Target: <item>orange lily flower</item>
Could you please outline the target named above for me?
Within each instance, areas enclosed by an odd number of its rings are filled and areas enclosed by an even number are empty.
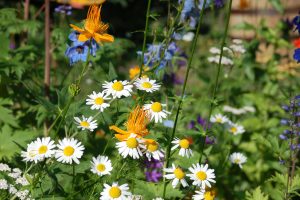
[[[109,26],[101,21],[101,15],[100,17],[101,8],[101,4],[100,6],[96,5],[92,5],[89,9],[87,16],[87,19],[85,20],[84,27],[83,29],[71,24],[70,25],[74,30],[80,33],[78,37],[78,41],[84,42],[91,39],[95,39],[96,42],[102,44],[102,42],[111,42],[115,41],[113,36],[106,33]]]
[[[137,106],[130,114],[126,123],[125,124],[127,131],[125,131],[121,129],[114,125],[109,127],[110,130],[113,130],[117,132],[119,134],[115,134],[115,136],[119,141],[123,141],[127,139],[130,135],[132,133],[136,134],[139,137],[143,137],[149,134],[149,132],[146,126],[149,124],[149,117],[147,113],[139,106]]]

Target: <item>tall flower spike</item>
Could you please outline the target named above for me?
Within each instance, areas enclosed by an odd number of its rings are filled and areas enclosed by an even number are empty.
[[[149,132],[147,128],[147,126],[149,123],[149,118],[146,112],[139,106],[137,106],[130,114],[126,123],[125,124],[127,131],[125,131],[121,129],[114,125],[109,127],[110,129],[115,131],[120,134],[115,134],[115,136],[118,140],[123,141],[128,138],[131,133],[133,133],[137,135],[139,137],[143,137],[149,134]]]
[[[83,29],[71,24],[70,25],[74,30],[79,32],[78,40],[82,42],[84,42],[88,40],[93,39],[98,43],[102,44],[102,42],[111,42],[115,41],[113,36],[106,33],[109,26],[101,21],[101,16],[100,14],[102,5],[98,6],[99,5],[91,5],[88,11],[87,17],[84,24],[84,28]]]

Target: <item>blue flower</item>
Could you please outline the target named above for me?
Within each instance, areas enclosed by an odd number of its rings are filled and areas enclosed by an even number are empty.
[[[300,60],[300,48],[299,48],[295,50],[294,53],[293,57],[299,64]],[[300,28],[300,27],[299,26],[299,28]]]
[[[68,47],[65,53],[65,55],[69,58],[70,62],[71,66],[72,65],[77,62],[81,61],[85,61],[84,62],[87,60],[88,50],[90,45],[90,53],[92,56],[96,56],[96,52],[99,48],[99,46],[96,41],[92,39],[91,42],[88,39],[86,42],[82,42],[78,40],[79,33],[75,31],[74,31],[70,33],[68,37],[71,42],[72,40],[72,45]]]
[[[71,65],[75,64],[77,62],[81,61],[85,62],[87,59],[88,50],[88,46],[86,45],[76,45],[78,46],[74,46],[68,47],[65,53],[65,54],[69,59]]]
[[[198,4],[199,5],[196,5],[194,0],[185,0],[184,3],[182,11],[181,10],[180,22],[184,22],[189,21],[189,25],[191,28],[195,28],[197,21],[197,20],[199,17],[200,10],[203,8],[204,0],[200,0]],[[206,0],[205,7],[206,8],[210,6],[211,0]],[[181,0],[179,0],[179,3],[181,3]]]
[[[295,17],[294,18],[292,21],[293,25],[295,25],[297,30],[298,30],[299,35],[300,33],[300,16],[299,15]]]

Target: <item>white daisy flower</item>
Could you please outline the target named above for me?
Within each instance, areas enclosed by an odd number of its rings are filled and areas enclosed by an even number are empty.
[[[151,102],[151,104],[145,104],[144,106],[144,110],[146,110],[149,114],[151,117],[151,122],[154,118],[155,123],[162,122],[162,119],[165,119],[170,112],[163,110],[163,107],[167,106],[165,105],[167,104],[162,104],[159,102]]]
[[[38,149],[37,151],[36,146],[34,143],[35,142],[30,142],[32,143],[27,144],[27,148],[26,151],[22,151],[21,153],[21,157],[23,157],[23,161],[28,162],[34,162],[36,163],[42,160],[43,158],[37,153]]]
[[[44,158],[48,158],[52,157],[52,156],[55,152],[54,148],[56,147],[53,140],[52,141],[50,137],[47,137],[43,138],[38,138],[34,141],[33,142],[30,147],[30,154],[32,155],[36,155],[34,156],[35,162],[43,160]]]
[[[239,165],[240,168],[242,168],[242,165],[247,161],[247,157],[243,154],[238,152],[235,152],[231,154],[229,158],[229,159],[232,164],[236,164]]]
[[[204,194],[205,191],[203,190],[199,190],[201,191],[195,191],[195,195],[192,196],[192,199],[195,200],[201,200],[205,199]]]
[[[229,125],[229,132],[233,134],[234,135],[241,134],[245,132],[245,131],[244,127],[238,124],[237,124],[230,122]]]
[[[153,92],[159,90],[160,86],[160,85],[156,83],[156,80],[151,80],[147,77],[140,77],[142,78],[137,78],[135,82],[134,83],[137,88],[137,89],[152,93]]]
[[[215,47],[211,47],[209,50],[210,53],[215,54],[220,54],[221,52],[221,50],[219,48]]]
[[[236,53],[241,53],[242,54],[246,52],[246,51],[243,45],[242,45],[232,44],[234,45],[230,45],[230,48]]]
[[[93,157],[92,160],[94,161],[91,161],[92,166],[91,170],[94,174],[98,174],[100,176],[107,175],[108,173],[109,175],[113,168],[111,162],[107,156],[104,156],[98,155],[97,159],[96,157]]]
[[[182,139],[180,140],[179,138],[175,138],[172,142],[174,144],[175,144],[171,149],[172,151],[179,147],[180,147],[179,154],[180,156],[185,157],[185,156],[189,158],[189,157],[193,155],[193,153],[191,149],[189,148],[190,146],[190,142],[186,139]]]
[[[103,92],[107,93],[107,95],[109,95],[111,94],[114,99],[117,98],[121,98],[123,96],[127,97],[132,95],[131,94],[133,85],[130,85],[128,81],[127,80],[123,81],[113,80],[115,81],[109,82],[105,81],[104,85],[103,83],[103,88],[105,88]]]
[[[100,200],[125,200],[130,199],[131,194],[129,191],[129,189],[128,184],[124,184],[119,186],[118,183],[113,182],[112,186],[111,186],[107,184],[104,184],[104,188],[102,192],[101,193]]]
[[[93,93],[87,96],[89,97],[86,100],[86,105],[91,105],[91,109],[94,110],[100,110],[100,112],[103,112],[105,108],[109,107],[110,105],[109,103],[105,103],[105,100],[109,100],[110,99],[106,93],[102,92],[96,93],[94,90]]]
[[[84,116],[82,116],[82,121],[80,118],[76,117],[73,118],[75,119],[77,126],[77,128],[81,128],[83,130],[87,129],[91,131],[92,131],[97,128],[97,121],[92,119],[94,118],[93,117],[89,117],[87,118]]]
[[[146,141],[146,149],[145,154],[149,161],[150,161],[152,157],[156,160],[162,160],[160,159],[164,157],[163,151],[159,148],[159,144],[156,141],[149,139],[147,140]]]
[[[3,179],[0,179],[0,190],[4,190],[8,189],[8,185],[7,180]]]
[[[192,32],[188,32],[182,36],[182,40],[187,42],[191,42],[193,39],[195,34]]]
[[[5,172],[3,171],[7,171],[7,172],[11,170],[11,169],[8,165],[4,163],[0,163],[0,171]]]
[[[180,182],[183,187],[184,187],[188,186],[188,184],[185,179],[184,179],[186,175],[185,174],[181,168],[180,167],[176,167],[173,163],[172,165],[173,166],[169,168],[165,168],[164,170],[166,173],[166,175],[164,175],[165,178],[170,180],[173,179],[172,183],[172,187],[175,188],[179,182]],[[167,174],[168,173],[170,174]]]
[[[238,39],[234,39],[231,41],[235,44],[242,44],[244,42],[242,40]]]
[[[210,118],[210,121],[213,123],[218,123],[223,124],[229,121],[229,120],[225,115],[219,114],[217,114],[213,116]]]
[[[136,159],[140,158],[143,154],[142,155],[142,150],[145,149],[144,141],[141,139],[137,138],[137,135],[135,134],[130,134],[130,135],[126,140],[116,143],[116,147],[117,147],[119,152],[123,158],[126,158],[128,155],[134,159]]]
[[[193,185],[199,186],[204,190],[206,186],[210,188],[211,186],[211,182],[214,183],[215,183],[215,176],[214,169],[208,169],[208,164],[203,165],[199,165],[199,163],[195,164],[193,164],[192,167],[189,168],[189,172],[190,170],[191,174],[187,174],[187,176],[189,176],[192,181],[193,179]]]
[[[160,197],[157,197],[153,199],[151,200],[164,200],[164,199]]]
[[[71,164],[73,163],[73,161],[78,164],[80,163],[79,159],[81,158],[83,154],[84,147],[80,142],[73,138],[64,138],[63,140],[59,140],[57,147],[58,148],[56,152],[55,157],[57,160],[59,162]]]

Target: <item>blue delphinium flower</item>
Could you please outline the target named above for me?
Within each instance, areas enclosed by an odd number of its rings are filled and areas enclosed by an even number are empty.
[[[294,18],[292,21],[293,25],[297,26],[296,27],[296,31],[297,29],[299,34],[300,34],[300,15],[299,15],[295,17]]]
[[[294,53],[293,57],[299,64],[300,60],[300,48],[299,48],[295,50]]]
[[[299,148],[299,146],[298,139],[294,140],[299,136],[299,126],[298,118],[300,115],[300,105],[299,107],[300,100],[300,96],[298,95],[292,98],[291,97],[290,104],[288,105],[284,105],[282,106],[283,110],[289,114],[289,119],[281,119],[280,124],[288,127],[288,129],[284,130],[282,134],[278,135],[280,139],[289,141],[290,148],[291,150],[295,150]]]
[[[225,4],[225,0],[214,0],[214,3],[215,7],[219,8],[223,6]]]
[[[198,4],[199,5],[196,5],[194,0],[185,0],[183,6],[183,8],[181,12],[180,20],[182,23],[188,21],[189,21],[189,25],[191,28],[195,28],[200,11],[203,8],[204,0],[200,0]],[[209,5],[211,2],[211,0],[206,0],[205,7],[205,8],[209,7]],[[179,3],[183,2],[181,1],[183,0],[179,0]]]
[[[90,45],[90,53],[93,56],[97,55],[96,54],[96,52],[99,48],[99,46],[96,41],[92,39],[90,44],[90,40],[89,40],[85,42],[78,41],[79,32],[74,31],[70,33],[68,37],[72,43],[70,47],[69,45],[65,53],[65,54],[69,59],[71,65],[75,64],[77,62],[81,61],[85,62],[87,59],[88,51]]]
[[[155,67],[157,68],[156,71],[161,69],[167,66],[171,61],[175,55],[177,53],[181,50],[180,49],[176,44],[175,42],[171,42],[167,47],[165,45],[161,44],[149,44],[144,54],[144,65],[145,65],[151,68],[151,67]],[[143,54],[142,53],[140,50],[136,53],[139,55]]]
[[[65,54],[69,59],[71,65],[72,65],[80,61],[81,61],[85,62],[87,59],[88,50],[88,46],[86,45],[79,45],[79,44],[75,46],[68,47],[65,53]]]

